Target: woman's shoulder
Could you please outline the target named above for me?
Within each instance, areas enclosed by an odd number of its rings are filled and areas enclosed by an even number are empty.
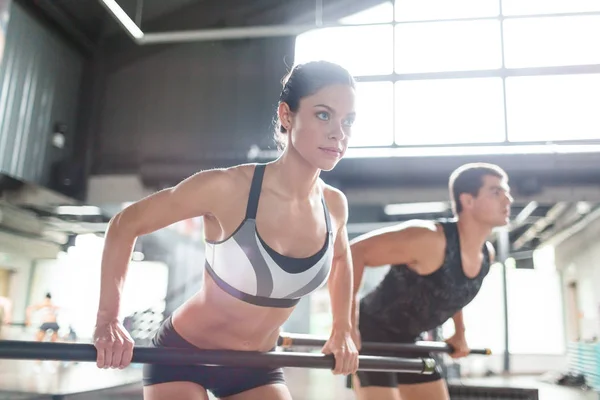
[[[322,193],[330,213],[336,220],[345,222],[348,217],[348,204],[347,199],[345,195],[341,190],[330,185],[326,183],[320,179],[320,183],[322,188]]]

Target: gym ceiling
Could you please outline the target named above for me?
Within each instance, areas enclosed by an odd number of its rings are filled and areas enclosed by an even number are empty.
[[[447,178],[453,169],[466,162],[480,161],[496,163],[509,173],[512,190],[516,200],[513,210],[510,239],[513,252],[528,252],[545,242],[556,239],[597,216],[600,199],[600,153],[567,153],[468,155],[459,148],[450,156],[395,156],[371,158],[349,158],[342,161],[334,171],[322,174],[325,180],[346,191],[350,206],[349,232],[351,236],[385,224],[415,218],[451,217],[448,205],[418,208],[398,214],[386,213],[385,206],[389,204],[447,202]],[[89,134],[92,138],[84,141],[80,150],[91,153],[87,175],[138,175],[146,187],[152,190],[172,185],[197,170],[258,160],[269,151],[269,138],[247,138],[226,141],[227,149],[216,137],[204,140],[203,147],[212,142],[214,147],[202,151],[184,141],[179,145],[171,138],[169,155],[165,155],[165,145],[151,145],[139,140],[127,147],[122,142],[114,145],[124,152],[119,153],[103,142],[106,133],[99,129]],[[133,39],[98,0],[14,0],[50,25],[83,54],[86,60],[85,80],[94,81],[97,87],[107,83],[107,76],[173,51],[176,46],[193,46],[189,43],[142,44]],[[117,0],[118,4],[145,33],[150,33],[292,24],[312,24],[315,20],[315,2],[304,0]],[[381,3],[377,0],[317,0],[323,20],[334,20]],[[245,39],[222,41],[211,44],[229,52],[268,54],[260,46],[269,39]],[[272,58],[264,74],[272,93],[268,107],[275,104],[281,71],[285,72],[286,65],[272,66],[278,58]],[[26,207],[40,220],[64,222],[64,217],[55,216],[42,204]],[[84,216],[75,218],[80,230],[101,230],[107,215],[90,221]],[[229,68],[240,76],[259,64],[249,62],[243,71],[232,62],[221,62],[216,71]],[[262,126],[268,125],[274,108],[261,110]],[[286,56],[293,55],[293,37],[284,42]],[[66,202],[77,203],[73,198],[48,190],[48,195],[63,198]],[[94,131],[90,126],[99,120],[88,113],[87,131]],[[73,233],[73,225],[66,224],[55,229]],[[206,63],[215,65],[214,52],[205,56]],[[80,223],[100,224],[85,228]],[[219,85],[213,85],[211,93],[219,90]]]

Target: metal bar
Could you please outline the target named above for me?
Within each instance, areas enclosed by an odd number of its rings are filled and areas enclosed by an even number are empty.
[[[115,0],[99,0],[101,5],[106,9],[126,32],[134,41],[138,41],[145,35],[141,30],[122,8],[118,4]]]
[[[153,364],[190,365],[194,364],[245,367],[266,367],[270,368],[291,367],[325,369],[333,369],[335,362],[334,355],[328,355],[305,353],[264,352],[220,350],[204,350],[192,351],[188,349],[170,348],[160,348],[136,346],[133,352],[133,363]],[[90,344],[53,343],[22,341],[0,341],[0,359],[58,360],[65,361],[95,362],[97,355],[95,347]],[[433,374],[436,364],[432,358],[413,359],[390,357],[366,356],[359,356],[359,370],[366,371],[380,371],[425,374]]]
[[[504,372],[510,372],[510,359],[509,336],[509,322],[508,301],[507,272],[506,261],[510,253],[510,241],[508,229],[504,228],[499,230],[497,234],[498,240],[498,244],[496,260],[502,263],[503,300],[504,322],[504,331],[505,335],[504,340],[504,347],[503,368]]]
[[[503,68],[479,70],[447,71],[424,72],[404,73],[396,73],[381,75],[355,76],[355,79],[360,82],[368,82],[389,81],[393,82],[404,81],[445,79],[495,78],[519,77],[534,76],[561,75],[592,74],[600,73],[600,64],[589,64],[587,65],[557,66],[534,67]]]
[[[365,352],[372,351],[389,351],[390,353],[401,352],[418,352],[426,355],[431,352],[444,353],[452,353],[453,349],[448,343],[428,341],[418,341],[415,343],[395,343],[373,342],[362,342],[360,350]],[[320,347],[327,343],[325,339],[307,335],[287,333],[279,336],[278,345],[284,348],[289,348],[295,346]],[[471,349],[470,354],[491,355],[491,349]]]
[[[164,43],[208,41],[245,39],[290,36],[296,36],[308,31],[319,28],[314,25],[267,25],[261,26],[209,29],[189,31],[178,31],[159,33],[146,33],[138,42],[141,44],[155,44]]]

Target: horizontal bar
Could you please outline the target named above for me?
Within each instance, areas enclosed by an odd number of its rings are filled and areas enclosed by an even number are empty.
[[[446,343],[442,342],[424,341],[418,341],[415,343],[395,343],[373,342],[361,342],[361,352],[378,351],[389,351],[390,353],[401,352],[418,352],[424,355],[431,352],[442,353],[451,353],[454,351],[452,347]],[[278,345],[284,348],[296,346],[320,347],[327,343],[325,339],[320,338],[309,335],[284,333],[278,338]],[[491,349],[471,349],[469,354],[491,355]]]
[[[206,365],[273,368],[289,367],[325,369],[333,369],[335,362],[334,355],[303,353],[264,352],[221,350],[205,350],[191,351],[187,349],[134,346],[132,363],[186,365]],[[23,341],[8,341],[0,341],[0,359],[54,360],[67,361],[95,362],[97,355],[96,348],[90,344],[54,343]],[[432,374],[436,366],[435,360],[430,358],[416,359],[389,357],[365,356],[359,356],[359,371],[379,371],[424,374]]]

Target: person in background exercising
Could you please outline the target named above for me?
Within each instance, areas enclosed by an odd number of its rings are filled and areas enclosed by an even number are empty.
[[[40,303],[29,306],[26,311],[26,318],[25,325],[30,326],[31,316],[34,313],[42,313],[42,322],[36,334],[36,341],[40,342],[43,341],[48,331],[52,332],[50,339],[51,342],[57,342],[58,336],[59,326],[57,322],[57,316],[59,308],[53,303],[51,294],[47,293],[44,300]]]
[[[264,164],[247,164],[199,172],[173,187],[159,191],[129,206],[112,218],[107,231],[102,261],[101,290],[94,341],[97,350],[99,367],[123,368],[131,362],[133,340],[119,320],[120,304],[129,261],[137,237],[153,232],[179,221],[203,216],[206,241],[205,259],[197,259],[198,269],[204,269],[205,279],[202,288],[164,321],[153,339],[153,346],[188,350],[207,349],[266,352],[275,348],[281,327],[301,299],[326,284],[329,290],[333,320],[330,336],[322,350],[335,356],[334,374],[351,374],[358,369],[358,352],[352,340],[351,317],[352,272],[346,224],[348,213],[347,199],[342,192],[324,183],[320,178],[321,170],[331,171],[345,154],[355,115],[355,81],[348,71],[336,64],[321,61],[295,65],[286,78],[279,98],[277,135],[284,150],[277,160]],[[146,364],[144,368],[144,396],[146,400],[169,399],[208,400],[208,390],[216,397],[231,400],[291,400],[281,368]],[[225,118],[237,117],[224,108]]]
[[[453,358],[469,355],[469,348],[466,341],[462,309],[473,300],[479,291],[493,261],[495,252],[488,240],[493,228],[506,225],[509,221],[512,198],[509,191],[507,174],[498,166],[484,163],[465,164],[453,172],[449,180],[449,188],[455,219],[451,221],[433,221],[415,220],[370,232],[351,241],[354,281],[353,323],[355,343],[368,342],[415,342],[421,333],[443,325],[449,318],[453,318],[456,333],[446,342],[454,348]],[[359,400],[449,400],[448,389],[438,369],[433,375],[425,375],[360,371],[351,379]],[[360,287],[365,267],[391,265],[390,270],[376,288],[357,301],[356,296]],[[419,357],[419,354],[401,354],[407,357]]]

